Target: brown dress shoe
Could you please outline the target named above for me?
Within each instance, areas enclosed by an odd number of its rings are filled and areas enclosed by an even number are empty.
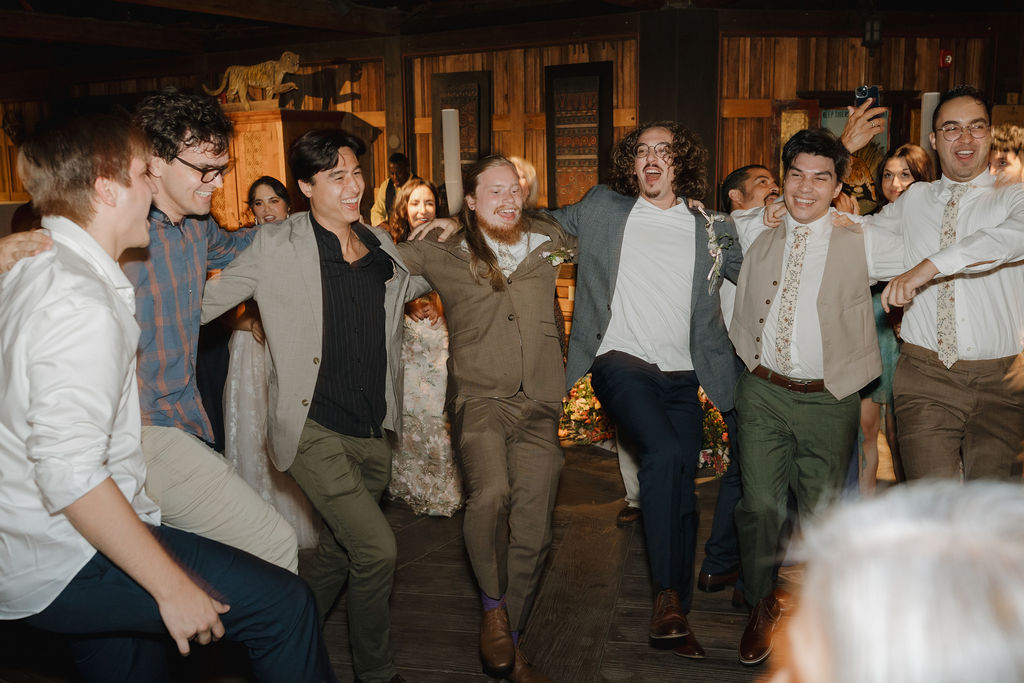
[[[480,653],[485,673],[495,678],[503,678],[511,672],[516,664],[516,649],[513,642],[508,615],[504,603],[499,607],[484,611],[481,623],[480,644]]]
[[[657,594],[650,624],[650,639],[669,639],[682,637],[689,633],[689,628],[686,619],[681,610],[681,605],[678,592],[671,589],[664,589]]]
[[[746,665],[757,665],[764,661],[772,651],[774,633],[784,610],[784,604],[788,594],[776,588],[769,596],[758,601],[751,613],[739,645],[739,656],[740,662]]]
[[[523,653],[517,647],[515,655],[515,664],[511,673],[507,675],[507,680],[516,683],[553,683],[552,679],[532,667]]]
[[[729,586],[735,585],[739,577],[739,572],[738,567],[725,572],[717,574],[701,571],[698,578],[697,586],[701,591],[708,592],[717,592],[722,590]]]
[[[640,520],[642,516],[641,508],[626,505],[618,514],[616,520],[616,526],[620,528],[631,525]]]
[[[704,659],[706,656],[705,651],[691,631],[682,637],[679,644],[672,650],[675,655],[691,659]]]

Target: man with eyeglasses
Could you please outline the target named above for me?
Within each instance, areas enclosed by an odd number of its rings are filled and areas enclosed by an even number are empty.
[[[251,243],[256,231],[242,230],[232,233],[222,230],[209,214],[213,190],[223,185],[223,176],[228,170],[232,125],[213,98],[166,89],[142,99],[133,120],[146,135],[153,149],[148,172],[156,188],[148,218],[150,239],[148,250],[126,249],[120,265],[136,290],[136,318],[141,328],[137,369],[142,417],[142,445],[147,467],[146,491],[159,504],[164,523],[235,547],[296,573],[297,541],[293,528],[236,473],[232,465],[206,444],[213,443],[213,433],[196,384],[196,363],[202,298],[207,271],[222,268]],[[11,268],[16,261],[51,247],[53,242],[38,232],[25,239],[0,239],[0,274]]]
[[[906,306],[901,332],[904,342],[894,378],[894,394],[900,451],[907,477],[982,478],[1020,480],[1024,415],[1024,266],[1018,262],[1024,258],[1024,186],[1015,184],[999,188],[987,168],[991,143],[990,106],[981,90],[964,85],[944,93],[934,113],[930,138],[940,161],[943,177],[932,183],[916,183],[868,222],[875,227],[903,233],[907,263],[919,264],[891,281],[882,296],[883,305]]]
[[[692,600],[697,521],[694,479],[702,441],[702,410],[697,388],[702,387],[733,428],[733,386],[742,367],[728,338],[720,307],[719,288],[723,277],[738,278],[742,257],[733,222],[727,216],[688,208],[687,198],[701,198],[707,191],[706,165],[708,154],[695,135],[674,121],[645,125],[624,137],[613,151],[610,184],[594,187],[579,203],[551,212],[567,231],[580,238],[574,319],[568,350],[567,383],[570,387],[589,370],[597,397],[616,423],[636,444],[639,461],[640,500],[655,598],[649,633],[652,639],[677,642],[675,655],[701,660],[706,654],[689,627],[685,616]],[[741,493],[736,466],[722,483],[702,576],[707,575],[709,589],[717,589],[737,580],[738,550],[732,513]]]

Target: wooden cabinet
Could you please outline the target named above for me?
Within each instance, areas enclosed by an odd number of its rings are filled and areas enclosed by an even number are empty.
[[[212,214],[221,226],[231,229],[250,224],[253,220],[246,205],[248,188],[254,180],[267,174],[285,183],[291,198],[293,212],[307,209],[308,205],[288,167],[288,149],[292,142],[306,131],[317,128],[340,128],[362,139],[368,146],[380,132],[349,112],[290,110],[273,109],[264,111],[231,112],[226,115],[234,122],[234,134],[230,151],[233,167],[225,177],[223,188],[215,192],[213,197]],[[362,202],[363,215],[368,218],[373,199],[374,183],[371,160],[363,159],[363,169],[366,186]]]

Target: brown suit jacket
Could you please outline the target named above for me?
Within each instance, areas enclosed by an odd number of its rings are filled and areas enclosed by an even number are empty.
[[[449,332],[448,402],[458,395],[480,397],[512,397],[522,388],[527,397],[540,401],[557,402],[564,396],[564,370],[559,335],[554,318],[556,267],[543,258],[544,253],[566,248],[569,240],[556,222],[547,217],[531,215],[528,231],[546,236],[507,279],[503,290],[494,292],[487,280],[475,278],[470,269],[470,255],[463,240],[457,236],[443,243],[428,241],[405,242],[398,245],[401,257],[412,275],[423,275],[441,296]]]
[[[831,235],[822,283],[817,297],[823,352],[825,386],[838,400],[859,390],[882,372],[862,233],[858,229],[834,228]],[[738,284],[734,314],[729,335],[739,356],[750,371],[760,363],[761,340],[764,323],[781,283],[786,234],[783,228],[763,232],[745,253]]]

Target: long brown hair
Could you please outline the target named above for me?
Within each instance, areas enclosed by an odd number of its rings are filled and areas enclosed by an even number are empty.
[[[505,278],[498,264],[497,257],[486,242],[484,235],[478,224],[475,212],[470,210],[464,200],[460,213],[460,218],[463,225],[466,243],[471,255],[470,269],[478,283],[482,278],[488,280],[494,292],[504,289]],[[467,169],[463,178],[465,195],[475,195],[479,177],[483,173],[492,168],[503,165],[509,166],[515,173],[515,165],[504,156],[492,155],[480,159]]]
[[[427,187],[432,194],[437,206],[438,194],[433,183],[414,176],[401,186],[397,193],[391,214],[385,227],[396,243],[407,240],[411,227],[408,218],[408,206],[409,200],[414,190],[422,186]]]
[[[937,176],[932,158],[923,148],[915,144],[908,143],[901,146],[887,154],[882,160],[878,167],[877,176],[877,186],[880,197],[880,206],[889,203],[882,190],[882,182],[886,163],[893,158],[903,159],[915,181],[930,182],[936,180]]]
[[[673,190],[677,197],[702,198],[708,191],[707,171],[708,151],[702,144],[698,136],[677,122],[669,121],[660,121],[643,125],[625,136],[612,150],[611,169],[608,184],[615,192],[636,198],[641,192],[635,169],[636,149],[639,137],[650,128],[664,128],[672,134],[671,152],[673,160],[672,165],[675,175],[673,183]]]

